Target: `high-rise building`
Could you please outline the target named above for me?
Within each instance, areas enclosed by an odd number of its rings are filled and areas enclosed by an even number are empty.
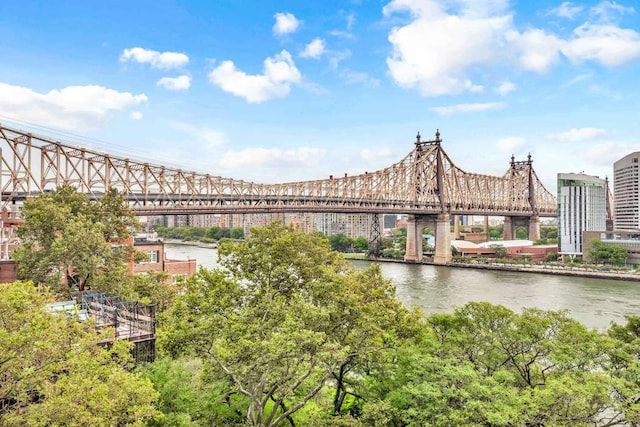
[[[558,203],[558,241],[559,253],[565,255],[582,255],[583,240],[582,235],[584,231],[602,231],[606,230],[607,212],[607,181],[598,177],[583,174],[565,173],[559,173],[557,177],[558,189],[557,193]]]
[[[636,231],[640,230],[640,209],[639,164],[640,152],[634,152],[627,155],[614,163],[614,226],[615,230],[630,231]]]

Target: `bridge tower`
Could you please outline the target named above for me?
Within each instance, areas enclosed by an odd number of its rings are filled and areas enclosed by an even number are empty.
[[[537,181],[533,171],[531,154],[529,154],[526,161],[515,161],[515,157],[512,154],[510,170],[511,188],[512,194],[510,195],[514,200],[523,196],[518,189],[518,180],[527,179],[527,200],[531,208],[532,215],[528,216],[506,216],[504,220],[504,229],[503,236],[504,240],[511,240],[515,238],[517,226],[525,226],[528,230],[528,239],[534,241],[540,239],[540,223],[539,212],[536,201],[536,196],[535,185]]]
[[[369,256],[376,258],[381,255],[382,243],[382,238],[380,230],[379,214],[372,214],[372,221],[369,240]]]
[[[439,214],[419,214],[409,215],[407,226],[407,237],[405,257],[405,261],[419,263],[423,258],[422,242],[424,229],[429,226],[435,233],[435,249],[433,263],[438,264],[446,264],[452,259],[449,205],[446,200],[445,171],[443,155],[439,130],[437,129],[434,140],[422,141],[420,133],[416,135],[415,150],[415,156],[413,164],[413,175],[412,179],[416,203],[424,197],[426,191],[437,200]],[[432,188],[426,188],[424,182],[430,179],[434,169],[436,186]]]

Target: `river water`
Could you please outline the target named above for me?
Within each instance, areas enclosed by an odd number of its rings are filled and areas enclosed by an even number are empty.
[[[418,306],[428,314],[451,311],[456,307],[472,301],[485,301],[518,311],[524,307],[535,307],[547,310],[567,309],[572,317],[591,328],[606,329],[612,322],[625,323],[624,315],[640,315],[640,282],[634,282],[528,273],[483,270],[397,263],[380,263],[383,275],[395,284],[398,297],[406,306]],[[184,245],[165,244],[165,251],[169,259],[196,259],[199,266],[214,268],[217,264],[217,250]],[[370,263],[366,261],[352,261],[357,268],[366,268]]]

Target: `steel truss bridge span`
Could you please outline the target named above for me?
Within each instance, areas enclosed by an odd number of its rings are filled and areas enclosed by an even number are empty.
[[[99,198],[112,187],[124,194],[137,215],[169,214],[291,212],[333,212],[477,215],[526,217],[537,216],[556,216],[556,197],[546,190],[533,170],[531,156],[525,161],[512,161],[504,176],[492,176],[465,172],[454,164],[442,147],[439,131],[434,140],[422,141],[418,133],[412,150],[400,161],[384,169],[352,176],[278,184],[262,184],[183,170],[115,156],[0,125],[0,146],[2,157],[0,165],[1,190],[3,202],[15,202],[53,190],[62,185],[69,185],[93,198]]]

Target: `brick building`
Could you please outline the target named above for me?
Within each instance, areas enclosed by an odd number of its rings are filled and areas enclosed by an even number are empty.
[[[130,274],[138,274],[148,272],[166,272],[173,283],[181,282],[197,272],[196,259],[184,260],[176,260],[168,259],[164,250],[164,244],[162,240],[158,239],[155,233],[135,236],[132,242],[134,247],[148,256],[148,261],[134,264],[133,260],[129,262],[129,270]]]

